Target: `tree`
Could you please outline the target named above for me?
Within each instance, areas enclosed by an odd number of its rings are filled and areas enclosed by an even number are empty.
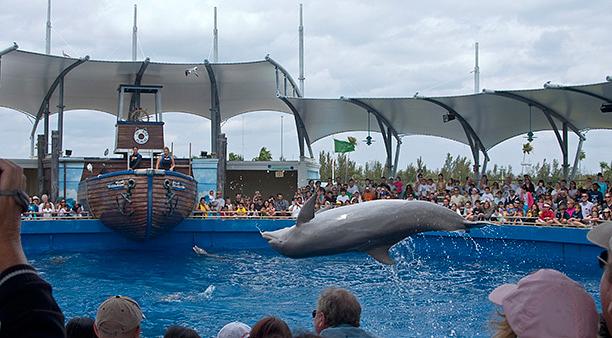
[[[253,157],[253,161],[271,161],[272,159],[272,155],[270,151],[265,147],[262,147],[258,156],[254,158]]]
[[[232,161],[244,161],[244,159],[242,155],[236,154],[232,152],[230,152],[228,156],[230,158],[227,160]]]

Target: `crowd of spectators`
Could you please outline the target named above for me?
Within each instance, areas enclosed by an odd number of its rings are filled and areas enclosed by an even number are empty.
[[[43,194],[40,199],[37,195],[29,197],[29,204],[26,212],[22,214],[22,218],[29,220],[36,219],[66,218],[69,217],[80,217],[85,216],[88,214],[79,203],[72,200],[61,199],[55,203],[50,200],[47,194]]]
[[[507,224],[528,224],[570,226],[591,226],[606,221],[612,220],[612,194],[610,184],[599,173],[594,180],[586,179],[580,186],[574,181],[563,180],[553,183],[540,180],[534,184],[529,174],[515,179],[509,176],[502,182],[490,182],[485,174],[478,182],[467,176],[464,181],[439,175],[436,180],[419,174],[415,183],[406,183],[399,177],[387,179],[383,176],[379,181],[365,179],[362,183],[350,178],[346,183],[329,180],[324,183],[312,180],[305,186],[297,190],[289,203],[281,193],[265,198],[257,190],[253,197],[237,193],[234,198],[223,198],[221,192],[210,191],[208,195],[200,199],[196,209],[196,215],[207,216],[211,215],[240,217],[259,216],[297,217],[302,206],[313,194],[318,194],[315,209],[324,209],[365,202],[377,199],[393,199],[422,200],[439,204],[452,210],[469,220],[485,220]]]

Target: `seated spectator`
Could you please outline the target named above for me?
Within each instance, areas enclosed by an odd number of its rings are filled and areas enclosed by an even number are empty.
[[[287,200],[283,198],[285,197],[282,195],[284,194],[278,193],[275,200],[274,201],[274,207],[277,212],[284,212],[288,210],[289,204]]]
[[[215,200],[215,194],[214,190],[210,190],[208,194],[205,196],[204,197],[206,204],[209,204],[207,205],[212,206],[212,204]]]
[[[350,198],[347,194],[347,192],[345,189],[341,189],[340,191],[340,195],[336,198],[336,201],[341,203],[342,204],[348,204],[349,200],[350,202]]]
[[[339,288],[328,288],[323,291],[319,297],[317,304],[317,309],[313,311],[313,319],[315,331],[323,337],[346,337],[369,338],[376,337],[360,328],[361,307],[358,300],[352,293],[347,290]]]
[[[466,197],[460,194],[459,188],[455,187],[453,190],[453,193],[450,200],[451,204],[455,204],[460,208],[464,206],[468,200]]]
[[[362,199],[365,201],[370,201],[376,199],[376,195],[374,191],[368,186],[367,185],[362,196]]]
[[[593,203],[589,200],[589,195],[585,192],[580,195],[581,199],[579,204],[582,211],[582,218],[584,218],[588,217],[591,213],[593,207]]]
[[[244,202],[239,202],[238,205],[235,210],[235,214],[238,216],[246,216],[247,214],[247,210],[243,203]]]
[[[292,338],[291,332],[288,326],[282,319],[275,317],[264,317],[255,324],[252,328],[248,338]]]
[[[251,328],[247,325],[241,322],[232,322],[225,325],[217,334],[216,338],[248,338],[251,331]]]
[[[484,202],[484,201],[488,201],[493,202],[495,199],[492,193],[491,192],[491,188],[487,186],[487,187],[484,188],[484,192],[481,197],[480,200]]]
[[[589,216],[583,220],[583,223],[587,225],[594,226],[595,226],[602,222],[602,220],[599,215],[597,211],[594,209],[593,209],[590,216]]]
[[[45,203],[49,203],[51,209],[54,210],[55,210],[55,206],[49,199],[47,194],[43,194],[42,196],[41,194],[41,203],[39,206],[39,212],[41,212],[45,205]]]
[[[350,179],[348,184],[347,193],[353,196],[354,194],[359,192],[359,188],[358,186],[353,179]]]
[[[70,215],[73,216],[78,217],[82,216],[84,211],[80,203],[75,203],[73,207],[71,208]]]
[[[96,315],[94,329],[98,338],[136,338],[140,337],[141,330],[140,323],[144,317],[141,309],[137,302],[128,297],[122,296],[113,296],[104,301],[98,308]]]
[[[525,216],[531,219],[528,221],[535,221],[535,220],[539,215],[540,211],[539,207],[537,203],[534,203],[528,211]]]
[[[52,203],[48,202],[44,202],[43,205],[42,209],[41,209],[38,211],[42,213],[42,218],[49,219],[51,219],[55,211],[53,207]]]
[[[558,271],[549,269],[541,269],[523,278],[516,284],[504,284],[498,287],[489,294],[489,300],[502,308],[499,321],[493,323],[494,337],[562,337],[591,338],[597,336],[598,324],[598,317],[593,299],[582,286]]]
[[[268,216],[274,216],[276,215],[276,211],[272,203],[271,203],[267,200],[265,201],[264,202],[263,207],[261,211],[262,214]]]
[[[520,205],[520,199],[518,195],[516,194],[514,189],[510,189],[509,192],[509,194],[505,201],[505,204],[506,206],[510,204]]]
[[[611,209],[607,208],[603,210],[602,215],[602,220],[605,221],[612,221]]]
[[[58,217],[62,217],[66,216],[70,214],[70,209],[67,205],[65,200],[63,198],[58,205],[57,208],[56,212]]]
[[[361,194],[359,192],[355,192],[352,196],[349,202],[351,204],[361,203],[363,202]]]
[[[39,198],[37,196],[33,196],[30,200],[30,204],[28,206],[28,213],[34,214],[34,216],[37,212],[38,214],[40,201]]]
[[[288,209],[288,210],[291,214],[291,217],[297,218],[298,215],[301,210],[302,206],[298,201],[296,198],[292,199],[292,202]]]
[[[600,187],[598,183],[593,183],[591,189],[587,192],[589,196],[589,200],[593,203],[595,204],[599,204],[604,202],[604,200],[603,196],[604,196],[600,190]]]
[[[474,205],[477,200],[480,200],[480,196],[479,192],[477,188],[471,188],[470,193],[470,197],[469,195],[470,200]]]
[[[201,212],[201,214],[206,215],[207,212],[211,210],[210,209],[209,205],[206,201],[206,199],[207,198],[203,197],[201,198],[200,198],[199,202],[196,208],[197,211]]]
[[[94,320],[90,318],[84,317],[75,317],[70,320],[66,325],[66,338],[97,338],[94,329]]]
[[[163,338],[201,338],[195,330],[179,326],[171,326],[169,327],[168,327],[165,333]]]
[[[551,206],[547,203],[545,203],[536,220],[536,224],[543,225],[548,225],[559,224],[559,221],[556,219],[555,214],[551,209]]]

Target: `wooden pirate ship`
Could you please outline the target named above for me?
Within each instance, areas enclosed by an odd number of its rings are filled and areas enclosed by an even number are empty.
[[[123,165],[118,165],[117,161],[106,163],[96,163],[96,169],[90,163],[87,168],[91,175],[79,183],[78,200],[93,215],[101,220],[104,225],[132,239],[141,241],[154,238],[172,229],[191,213],[195,205],[197,192],[197,182],[187,173],[154,169],[154,157],[163,151],[164,144],[161,105],[161,86],[141,86],[121,85],[118,90],[119,94],[119,109],[116,130],[116,138],[115,153],[124,154],[126,160]],[[141,153],[150,155],[150,161],[141,162],[138,168],[129,169],[130,156],[133,147],[138,147]],[[154,99],[155,113],[151,114],[140,107],[140,94],[153,94]],[[127,116],[123,115],[124,98],[127,94],[132,96]],[[155,116],[155,121],[149,121],[151,116]]]

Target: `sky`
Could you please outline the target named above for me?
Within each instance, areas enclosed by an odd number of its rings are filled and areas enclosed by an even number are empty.
[[[341,97],[408,97],[416,92],[428,96],[468,94],[473,92],[474,42],[480,42],[480,88],[500,89],[539,88],[547,81],[565,84],[601,83],[612,71],[609,64],[612,47],[610,40],[609,15],[612,11],[612,2],[604,0],[578,1],[567,0],[491,1],[322,1],[304,1],[305,69],[305,93],[307,97],[336,98]],[[65,0],[52,3],[52,54],[79,57],[86,55],[99,60],[131,60],[131,46],[133,3],[138,5],[138,58],[162,62],[198,62],[212,58],[213,7],[218,6],[219,62],[262,60],[268,53],[298,79],[298,11],[300,2],[275,0],[259,1],[160,1]],[[275,160],[282,154],[287,159],[298,159],[297,133],[292,116],[275,112],[253,112],[223,121],[222,130],[228,136],[228,151],[243,155],[248,160],[256,156],[262,146],[270,149]],[[45,52],[46,0],[0,0],[0,50],[17,42],[22,50]],[[73,156],[102,156],[104,149],[113,147],[115,118],[111,115],[87,111],[68,111],[65,115],[65,148],[73,150]],[[210,149],[210,120],[188,114],[170,113],[164,115],[167,143],[173,142],[176,156],[187,156],[190,142],[194,154]],[[428,136],[404,136],[399,165],[400,169],[421,156],[430,169],[442,167],[446,153],[471,157],[469,147],[456,142]],[[25,158],[29,156],[29,138],[32,122],[20,112],[0,107],[0,158]],[[580,164],[583,171],[596,172],[600,161],[611,162],[609,142],[612,131],[590,130],[583,148],[587,158]],[[520,135],[489,150],[490,165],[511,166],[519,173],[524,157],[520,147],[526,140]],[[561,158],[560,149],[552,132],[539,132],[533,144],[534,152],[525,160],[532,163]],[[373,160],[385,161],[384,145],[380,134],[373,132],[374,144],[367,147],[362,141],[350,156],[360,164]],[[364,132],[341,133],[313,143],[313,152],[333,150],[333,138],[344,139],[352,135],[361,140],[368,135]],[[577,138],[570,135],[570,151],[575,153]]]

